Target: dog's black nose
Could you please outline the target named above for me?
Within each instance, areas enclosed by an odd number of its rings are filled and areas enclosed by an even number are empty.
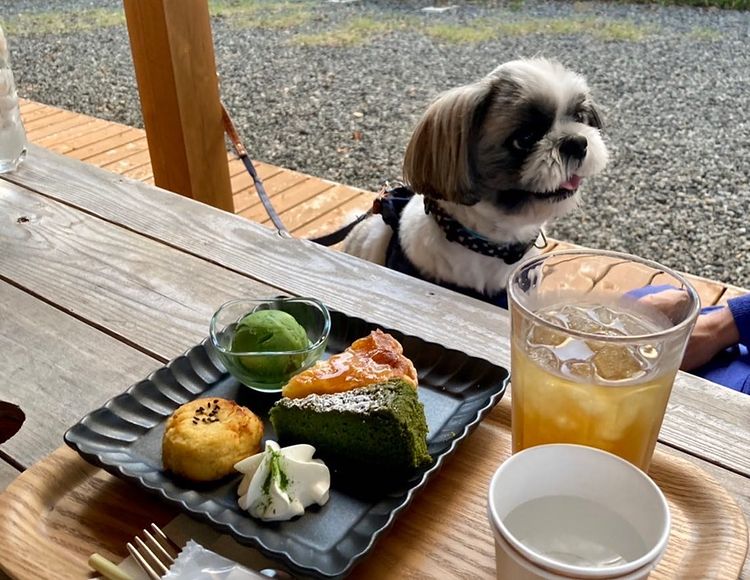
[[[560,146],[560,153],[568,157],[580,160],[585,157],[587,150],[587,141],[586,137],[577,135],[578,136],[569,136],[564,138]]]

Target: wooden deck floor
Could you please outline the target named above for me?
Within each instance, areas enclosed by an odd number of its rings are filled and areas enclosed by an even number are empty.
[[[132,179],[154,183],[145,131],[27,100],[21,100],[21,112],[30,142],[59,153],[103,168]],[[365,211],[371,206],[375,194],[370,192],[261,162],[253,162],[276,209],[288,229],[297,237],[309,237],[333,230],[355,213]],[[256,194],[250,177],[239,159],[228,153],[235,213],[269,226],[270,222]],[[723,303],[730,298],[746,292],[742,289],[694,276],[689,276],[701,297],[703,305]],[[613,281],[620,275],[616,267],[611,269],[597,282]],[[550,240],[547,250],[576,247],[571,244]]]
[[[27,100],[21,100],[21,112],[30,142],[67,156],[89,163],[130,178],[154,184],[145,131]],[[374,194],[366,191],[261,162],[254,163],[269,195],[286,226],[297,237],[308,237],[321,233],[343,221],[351,214],[370,207]],[[271,224],[255,192],[251,179],[240,160],[228,154],[235,213],[262,223]]]

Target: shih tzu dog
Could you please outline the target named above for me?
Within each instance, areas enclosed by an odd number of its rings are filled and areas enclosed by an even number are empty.
[[[344,242],[346,252],[505,307],[505,290],[509,274],[517,262],[535,252],[545,223],[572,210],[580,200],[578,190],[582,179],[602,171],[609,155],[600,134],[601,119],[584,78],[559,64],[542,58],[507,62],[477,82],[447,91],[431,104],[419,122],[408,144],[403,167],[406,186],[380,200],[379,215],[372,215],[357,225]]]

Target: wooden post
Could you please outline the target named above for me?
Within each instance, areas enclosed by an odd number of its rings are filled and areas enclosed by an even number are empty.
[[[156,185],[230,212],[234,210],[224,137],[217,75],[207,0],[123,0],[152,166]]]

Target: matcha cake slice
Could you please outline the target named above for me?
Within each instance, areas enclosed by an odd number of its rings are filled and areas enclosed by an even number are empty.
[[[307,443],[314,446],[317,453],[335,468],[344,469],[384,470],[389,472],[406,473],[429,463],[431,458],[427,450],[426,438],[428,430],[423,408],[414,386],[398,379],[340,393],[320,395],[312,394],[302,398],[283,398],[276,402],[270,412],[270,418],[280,442],[284,445]]]

